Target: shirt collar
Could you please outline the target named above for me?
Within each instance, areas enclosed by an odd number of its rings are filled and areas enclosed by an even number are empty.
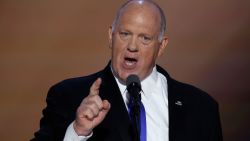
[[[148,76],[140,83],[143,85],[148,83],[152,81],[152,82],[156,82],[158,77],[158,73],[157,72],[156,67],[155,65],[152,71],[149,76]]]
[[[143,92],[143,93],[150,89],[150,86],[155,85],[157,81],[158,77],[158,75],[157,70],[155,65],[152,71],[141,83],[142,88]],[[116,75],[114,73],[112,67],[110,67],[114,77],[115,77],[115,79],[122,94],[124,94],[126,91],[126,85],[120,82]]]

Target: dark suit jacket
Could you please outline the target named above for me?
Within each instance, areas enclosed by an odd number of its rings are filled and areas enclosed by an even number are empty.
[[[43,111],[43,116],[40,122],[40,129],[35,134],[33,141],[62,141],[67,128],[69,125],[75,118],[76,109],[84,98],[89,94],[89,89],[92,84],[98,77],[102,77],[102,83],[100,89],[100,95],[102,99],[107,99],[111,104],[111,108],[109,112],[102,123],[95,128],[93,132],[93,136],[87,141],[136,141],[133,137],[134,133],[131,129],[128,114],[121,95],[120,91],[112,73],[109,64],[104,70],[88,76],[65,80],[51,87],[46,100],[47,106]],[[206,93],[190,85],[178,82],[170,77],[167,72],[157,65],[157,70],[167,78],[168,86],[169,116],[169,141],[222,141],[222,134],[217,102]]]

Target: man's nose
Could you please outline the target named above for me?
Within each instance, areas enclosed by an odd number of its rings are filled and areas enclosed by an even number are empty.
[[[128,45],[127,49],[131,52],[137,52],[139,48],[138,47],[137,43],[137,39],[134,37],[130,39]]]

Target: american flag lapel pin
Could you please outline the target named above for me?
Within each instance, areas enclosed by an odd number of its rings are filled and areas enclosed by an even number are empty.
[[[175,104],[179,106],[182,106],[183,105],[181,101],[176,101]]]

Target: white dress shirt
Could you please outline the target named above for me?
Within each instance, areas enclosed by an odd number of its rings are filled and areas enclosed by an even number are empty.
[[[157,71],[155,66],[153,70],[149,76],[147,77],[141,82],[142,90],[143,91],[141,95],[142,102],[144,106],[146,114],[146,122],[147,130],[146,128],[147,134],[147,141],[168,141],[169,139],[169,125],[168,104],[168,99],[167,80],[165,76],[158,72]],[[78,136],[75,132],[73,126],[73,122],[68,128],[65,135],[64,140],[65,141],[87,141],[87,139],[92,136],[91,135],[86,137],[84,136]],[[126,86],[118,81],[118,78],[115,77],[117,83],[122,95],[125,105],[128,105],[129,98],[129,94],[127,93]]]

